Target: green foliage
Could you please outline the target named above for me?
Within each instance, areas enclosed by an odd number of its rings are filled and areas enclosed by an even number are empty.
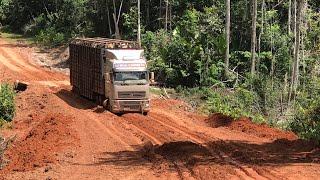
[[[26,3],[21,0],[8,0],[6,6],[0,4],[0,13],[1,11],[1,7],[6,7],[0,22],[3,22],[9,26],[13,32],[19,32],[29,36],[35,36],[38,43],[54,46],[62,44],[75,35],[88,34],[92,33],[92,23],[88,22],[89,15],[93,11],[87,12],[90,10],[87,8],[89,1],[85,0],[47,0],[39,2],[37,0],[33,0]]]
[[[66,39],[63,33],[55,32],[57,31],[53,28],[47,28],[49,29],[40,30],[39,34],[35,36],[35,40],[39,43],[49,46],[57,46],[63,44],[66,40]]]
[[[180,19],[175,29],[170,33],[161,30],[156,33],[148,32],[143,36],[143,45],[147,51],[147,56],[151,69],[162,76],[156,80],[164,82],[170,86],[176,87],[178,85],[191,87],[207,85],[212,85],[217,83],[223,69],[223,61],[221,55],[223,54],[225,47],[225,40],[222,34],[223,30],[222,22],[217,9],[218,8],[213,7],[209,8],[204,8],[204,12],[197,11],[196,9],[186,10],[184,15]]]
[[[156,80],[159,82],[166,82],[173,76],[172,74],[173,70],[170,66],[170,64],[166,63],[165,58],[164,60],[163,55],[165,52],[166,44],[167,44],[169,40],[169,36],[165,31],[161,30],[155,33],[148,31],[144,34],[142,36],[142,43],[146,51],[146,57],[148,60],[148,65],[151,71],[155,72],[156,76]]]
[[[295,107],[294,111],[295,111],[294,117],[290,121],[289,128],[298,134],[302,137],[306,139],[312,139],[318,141],[320,144],[320,79],[313,77],[314,78],[309,77],[308,81],[305,83],[309,85],[304,90],[300,91],[300,93],[296,100]]]
[[[4,121],[11,122],[15,114],[15,104],[14,100],[15,96],[15,93],[12,87],[8,84],[5,83],[0,85],[0,121]]]
[[[1,21],[2,20],[6,18],[6,12],[8,11],[10,0],[1,0],[0,3],[0,23]]]
[[[253,121],[259,123],[265,122],[264,118],[255,108],[257,107],[256,104],[257,95],[254,93],[247,90],[243,88],[237,88],[234,92],[230,91],[220,92],[212,92],[208,98],[207,103],[208,103],[210,112],[215,113],[221,113],[225,115],[229,116],[233,118],[238,118],[243,117],[243,116],[252,118]]]
[[[308,107],[306,107],[300,104],[297,104],[295,116],[293,120],[291,120],[290,126],[291,130],[299,134],[299,136],[304,138],[306,139],[310,139],[318,141],[320,144],[320,97],[316,97],[313,101],[308,103]]]

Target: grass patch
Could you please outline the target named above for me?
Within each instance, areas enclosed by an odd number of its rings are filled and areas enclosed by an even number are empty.
[[[162,91],[160,88],[152,87],[150,87],[150,93],[155,95],[159,95],[158,96],[162,95],[163,92]]]
[[[166,97],[167,95],[171,98],[175,98],[176,97],[176,93],[174,89],[170,88],[164,88],[166,89],[162,88],[154,87],[150,87],[150,93],[155,95],[160,96]]]
[[[17,43],[22,42],[28,45],[36,44],[35,43],[35,41],[33,37],[27,37],[23,35],[19,34],[12,33],[8,32],[0,32],[0,36],[9,42],[13,43]]]

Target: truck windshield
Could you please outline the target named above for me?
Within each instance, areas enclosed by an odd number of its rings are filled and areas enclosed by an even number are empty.
[[[128,84],[146,84],[148,83],[148,79],[147,72],[145,71],[141,72],[115,72],[114,75],[114,81],[115,83]]]

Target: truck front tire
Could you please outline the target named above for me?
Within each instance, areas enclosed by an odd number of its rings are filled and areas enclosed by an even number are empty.
[[[112,112],[112,107],[108,99],[107,98],[104,102],[103,100],[103,107],[109,111]]]

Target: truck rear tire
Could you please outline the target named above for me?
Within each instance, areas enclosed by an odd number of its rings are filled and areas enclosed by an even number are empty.
[[[95,96],[95,100],[98,105],[104,105],[105,97],[99,94],[96,94]]]
[[[145,116],[149,115],[148,114],[148,112],[143,112],[142,114]]]

